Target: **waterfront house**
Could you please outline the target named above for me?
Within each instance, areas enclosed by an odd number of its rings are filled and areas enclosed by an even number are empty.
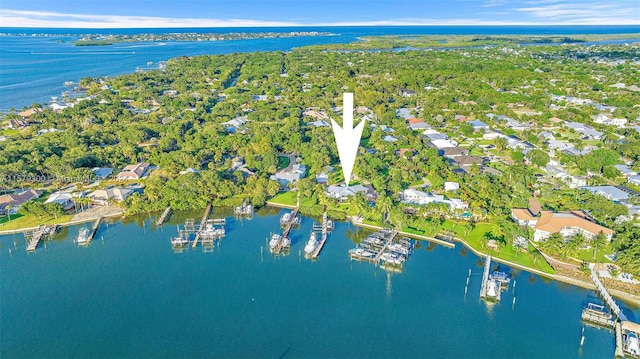
[[[56,193],[52,193],[44,203],[46,204],[49,203],[56,203],[60,204],[63,208],[65,210],[71,209],[73,206],[73,197],[70,193],[66,192],[54,192]]]
[[[539,219],[535,225],[534,241],[539,242],[547,239],[551,234],[558,233],[565,239],[569,239],[580,232],[585,238],[590,239],[601,233],[604,234],[607,241],[611,241],[613,231],[594,222],[588,219],[580,212],[562,212],[542,211]]]
[[[511,217],[518,225],[523,226],[534,227],[538,221],[538,218],[528,209],[517,208],[512,210]]]
[[[447,199],[442,195],[435,195],[430,193],[426,193],[412,188],[405,190],[399,194],[400,200],[404,203],[420,205],[427,205],[431,203],[440,203],[449,206],[452,211],[457,209],[462,210],[468,208],[468,205],[459,199]]]
[[[369,188],[362,185],[352,185],[348,187],[341,185],[328,185],[326,193],[327,197],[336,199],[341,202],[344,201],[350,197],[355,195],[360,192],[364,193],[367,197],[371,198],[373,196],[373,192]]]
[[[109,201],[115,201],[120,202],[125,200],[134,193],[138,192],[140,190],[138,188],[128,187],[125,188],[121,187],[109,187],[111,188],[97,190],[90,193],[86,196],[90,199],[95,203],[105,205],[109,203]]]
[[[150,165],[146,163],[138,163],[138,164],[126,166],[121,172],[117,174],[116,179],[119,180],[135,180],[140,179],[144,177],[148,171]]]

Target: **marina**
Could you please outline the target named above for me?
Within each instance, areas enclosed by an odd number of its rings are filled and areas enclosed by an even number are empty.
[[[195,238],[192,244],[193,249],[194,247],[195,249],[197,245],[203,230],[204,229],[208,219],[210,213],[212,209],[212,202],[209,202],[207,207],[204,213],[197,231],[196,232]]]
[[[401,271],[408,257],[411,253],[413,249],[413,242],[407,238],[396,239],[398,231],[387,229],[383,229],[372,234],[360,242],[356,247],[349,250],[350,259],[370,262],[380,266],[384,269],[392,271]]]

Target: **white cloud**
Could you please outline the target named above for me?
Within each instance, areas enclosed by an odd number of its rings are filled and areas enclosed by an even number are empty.
[[[617,3],[597,3],[577,5],[562,2],[567,0],[539,0],[534,5],[529,3],[508,13],[513,20],[490,20],[479,18],[455,18],[451,19],[406,18],[372,21],[364,21],[318,22],[314,23],[285,21],[270,21],[250,19],[218,19],[107,15],[84,14],[0,9],[0,23],[4,27],[57,28],[184,28],[199,27],[203,28],[222,27],[275,27],[298,26],[344,26],[429,25],[439,26],[456,25],[569,25],[573,24],[592,25],[606,24],[635,25],[640,24],[637,5],[635,17],[632,5],[622,0]],[[484,7],[497,7],[501,4],[506,4],[506,0],[487,0]],[[503,16],[510,9],[500,9]]]

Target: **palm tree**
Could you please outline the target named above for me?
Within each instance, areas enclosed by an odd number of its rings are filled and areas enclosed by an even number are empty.
[[[597,252],[603,250],[606,246],[607,242],[606,241],[606,236],[601,232],[600,231],[591,241],[591,245],[594,251],[593,256],[595,262],[597,262]]]
[[[383,214],[383,222],[386,222],[388,220],[389,212],[391,209],[393,204],[391,198],[385,194],[381,194],[378,198],[376,202],[376,206],[379,211]]]

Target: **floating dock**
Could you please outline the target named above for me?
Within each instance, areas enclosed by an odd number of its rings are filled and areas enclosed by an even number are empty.
[[[25,232],[25,238],[27,239],[28,243],[27,247],[27,251],[35,251],[38,245],[42,239],[46,236],[52,235],[57,229],[59,225],[51,225],[47,226],[40,226],[32,232]]]
[[[161,216],[157,219],[156,224],[158,227],[164,224],[169,217],[172,211],[170,206],[168,206],[164,211]]]
[[[397,272],[402,270],[405,263],[413,249],[413,244],[411,240],[407,238],[397,239],[398,231],[386,228],[374,233],[362,241],[354,248],[349,250],[349,254],[352,259],[360,261],[367,261],[379,265],[386,270]]]

